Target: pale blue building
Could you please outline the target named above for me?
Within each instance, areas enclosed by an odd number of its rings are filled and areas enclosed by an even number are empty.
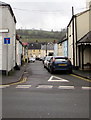
[[[59,43],[62,47],[61,52],[60,50],[61,55],[67,57],[68,55],[68,42],[67,38],[64,37],[63,39],[58,42],[58,45]]]

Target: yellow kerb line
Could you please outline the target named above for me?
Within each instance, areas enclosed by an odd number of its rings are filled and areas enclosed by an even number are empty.
[[[1,86],[13,85],[15,85],[23,83],[27,81],[27,78],[22,78],[24,79],[20,81],[15,83],[12,83],[4,85],[0,85]]]
[[[91,82],[91,80],[89,79],[84,78],[73,74],[69,74],[72,76],[79,78],[88,82]]]

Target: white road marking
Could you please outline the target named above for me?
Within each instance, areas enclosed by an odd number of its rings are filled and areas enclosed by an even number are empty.
[[[60,86],[57,88],[62,89],[74,89],[74,86]]]
[[[60,77],[52,76],[49,78],[48,82],[70,82],[68,80],[61,78]],[[56,78],[56,79],[53,79],[53,78]],[[56,79],[57,79],[57,80]]]
[[[51,85],[39,85],[35,88],[53,88],[53,86]]]
[[[82,87],[83,90],[91,90],[91,87]]]
[[[3,88],[5,88],[11,86],[9,85],[0,85],[1,90]]]
[[[17,85],[16,89],[17,88],[30,88],[32,86],[30,85]]]

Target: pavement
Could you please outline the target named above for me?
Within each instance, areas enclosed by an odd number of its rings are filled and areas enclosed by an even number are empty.
[[[24,74],[24,73],[26,70],[27,64],[23,64],[25,65],[21,66],[20,70],[17,70],[11,71],[9,75],[8,76],[6,75],[2,75],[2,85],[5,85],[18,82],[23,78]]]
[[[7,76],[3,75],[2,76],[2,85],[7,85],[7,84],[19,82],[23,77],[24,75],[25,70],[26,72],[26,68],[28,64],[26,63],[25,65],[21,66],[20,70],[15,70],[12,72],[11,73],[11,74]],[[77,75],[84,78],[89,79],[91,80],[91,70],[87,71],[89,70],[73,70],[73,74]]]
[[[77,75],[81,77],[83,77],[87,79],[90,79],[91,81],[91,70],[73,70],[73,74]]]

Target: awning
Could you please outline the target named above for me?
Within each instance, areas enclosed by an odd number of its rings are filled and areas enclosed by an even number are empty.
[[[78,41],[77,40],[77,45],[83,45],[81,44],[86,45],[91,45],[91,31],[89,32]]]

